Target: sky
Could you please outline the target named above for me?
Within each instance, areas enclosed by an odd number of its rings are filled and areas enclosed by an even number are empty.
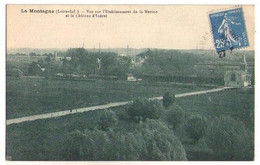
[[[223,6],[217,5],[213,6],[201,5],[98,5],[8,5],[7,8],[7,48],[61,48],[82,47],[83,43],[85,48],[98,48],[100,43],[102,48],[126,48],[127,44],[131,48],[151,48],[174,49],[214,49],[211,30],[208,16],[210,12],[229,9],[235,6]],[[66,13],[55,14],[33,13],[29,13],[29,9],[33,9],[37,10],[41,9],[46,10],[75,10],[84,11],[85,15],[87,10],[91,11],[106,10],[136,10],[137,12],[146,10],[153,11],[157,11],[157,13],[107,14],[107,18],[65,17]],[[254,6],[242,6],[246,23],[247,34],[249,39],[250,46],[245,49],[254,50],[254,34],[255,29]]]

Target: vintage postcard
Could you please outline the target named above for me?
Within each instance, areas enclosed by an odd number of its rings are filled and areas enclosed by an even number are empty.
[[[6,161],[198,161],[255,161],[255,112],[254,108],[255,84],[255,24],[254,5],[20,5],[8,4],[6,8],[6,145]]]

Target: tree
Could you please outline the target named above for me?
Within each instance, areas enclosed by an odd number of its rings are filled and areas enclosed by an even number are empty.
[[[193,75],[193,67],[194,65],[198,60],[200,56],[201,55],[193,54],[176,50],[160,50],[156,49],[158,50],[148,50],[137,55],[137,57],[144,59],[145,59],[144,63],[139,67],[135,69],[140,70],[134,72],[138,73],[142,72],[141,73],[152,76],[160,75],[173,76],[177,74]]]
[[[74,131],[67,137],[67,141],[66,141],[63,153],[63,157],[67,160],[78,160],[76,161],[83,160],[108,160],[107,156],[105,155],[110,152],[109,151],[111,148],[108,146],[110,145],[108,136],[107,136],[106,132],[100,130],[94,129],[96,130],[88,130],[88,129],[82,132],[78,130]]]
[[[154,100],[152,101],[148,101],[148,104],[146,105],[142,116],[144,120],[148,118],[149,119],[159,119],[161,116],[161,112],[163,108],[159,101],[158,100]]]
[[[34,52],[30,52],[29,55],[31,57],[36,56],[38,55]]]
[[[39,62],[32,62],[29,66],[28,70],[28,74],[31,75],[38,75],[43,74],[43,72],[40,68],[39,66],[40,66]],[[42,65],[41,67],[43,67]]]
[[[186,160],[186,153],[183,147],[178,138],[174,135],[173,131],[169,129],[166,125],[162,123],[157,120],[146,120],[146,122],[139,124],[135,124],[135,128],[131,131],[125,132],[117,131],[114,129],[109,129],[108,131],[104,131],[96,129],[92,130],[78,131],[77,130],[69,134],[66,141],[64,145],[63,156],[66,160],[96,160],[94,161],[103,160],[103,161],[110,160],[119,160],[123,161],[144,160]]]
[[[44,55],[46,56],[45,61],[47,63],[51,63],[52,61],[52,54],[51,53],[49,54]]]
[[[186,153],[184,148],[179,140],[174,134],[172,130],[168,128],[168,126],[158,120],[151,119],[147,119],[146,122],[139,124],[135,130],[137,132],[134,134],[141,133],[140,137],[142,141],[141,160],[150,161],[156,160],[154,161],[163,160],[163,161],[170,160],[187,160],[186,157]]]
[[[164,94],[163,99],[163,105],[166,109],[167,108],[174,103],[175,99],[175,94],[171,94],[168,92]]]
[[[188,136],[194,140],[196,142],[202,137],[203,137],[206,131],[208,124],[207,119],[205,117],[199,116],[195,116],[191,118],[186,122],[185,126],[185,130]]]
[[[157,101],[153,100],[149,100],[146,98],[138,98],[128,107],[127,112],[129,116],[133,119],[138,121],[142,120],[146,120],[147,118],[152,119],[157,119],[161,117],[161,112],[162,108],[161,104]]]
[[[15,68],[11,69],[8,69],[7,72],[7,76],[18,78],[21,78],[23,76],[23,72],[19,69]]]
[[[115,112],[111,110],[105,110],[101,111],[101,113],[99,117],[99,121],[98,124],[100,129],[104,131],[106,131],[111,127],[112,127],[116,124],[117,120],[117,118]]]
[[[68,160],[83,160],[84,156],[83,158],[84,154],[82,148],[82,144],[84,144],[84,139],[85,141],[84,135],[78,130],[74,130],[70,135],[67,140],[66,149],[69,152],[64,152],[65,159]]]
[[[216,160],[237,160],[235,161],[244,160],[242,161],[249,160],[253,160],[254,154],[254,140],[253,133],[247,129],[246,128],[243,122],[234,119],[228,116],[220,116],[222,117],[215,118],[210,125],[205,135],[205,140],[208,146],[214,151],[214,155],[213,159]]]
[[[96,58],[93,53],[88,52],[83,48],[70,48],[72,49],[68,49],[66,53],[66,57],[71,57],[71,60],[69,61],[63,61],[63,65],[66,65],[65,70],[72,68],[70,69],[73,69],[69,72],[80,74],[93,74],[95,71],[95,64]]]
[[[183,121],[185,117],[185,113],[182,108],[176,105],[173,105],[168,108],[169,110],[166,115],[167,115],[166,118],[167,121],[171,126],[174,131],[178,125],[180,125]]]

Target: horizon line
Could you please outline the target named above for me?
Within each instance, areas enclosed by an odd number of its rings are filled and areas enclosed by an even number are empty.
[[[202,49],[196,48],[167,48],[151,47],[136,48],[132,47],[110,47],[104,48],[105,47],[99,49],[157,49],[172,50],[214,50],[216,49],[209,48],[205,49],[207,48],[200,48]],[[64,49],[77,48],[92,49],[97,49],[97,50],[100,48],[96,47],[97,48],[91,47],[86,47],[88,48],[82,47],[70,47],[58,48],[52,47],[44,48],[34,47],[36,48],[30,47],[11,47],[7,48],[6,46],[6,49]]]

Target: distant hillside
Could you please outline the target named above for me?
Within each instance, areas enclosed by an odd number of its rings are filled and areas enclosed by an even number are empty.
[[[50,48],[43,49],[37,48],[11,48],[7,49],[7,54],[17,54],[15,53],[27,54],[27,55],[32,52],[34,52],[41,55],[47,53],[53,53],[55,51],[59,52],[60,51],[66,51],[67,49],[52,48],[48,49]]]
[[[163,54],[166,52],[171,54],[172,51],[172,53],[177,51],[182,54],[192,54],[206,61],[211,61],[212,59],[218,61],[228,61],[235,58],[240,58],[245,54],[247,58],[250,62],[254,62],[254,51],[240,50],[234,50],[232,54],[228,51],[226,52],[227,54],[225,58],[223,58],[219,59],[217,54],[216,54],[215,50],[203,50],[189,49],[185,50],[181,49],[154,49],[153,47],[152,51],[157,51]],[[29,53],[34,52],[41,55],[47,53],[53,53],[54,51],[59,52],[65,52],[69,49],[63,48],[43,48],[45,49],[39,48],[10,48],[8,49],[7,50],[7,54],[14,54],[19,53],[28,55]],[[137,49],[133,48],[105,48],[107,49],[102,49],[99,51],[104,52],[113,52],[119,54],[117,55],[126,56],[134,56],[139,54],[148,50],[148,48]],[[93,52],[99,52],[98,48],[94,49],[94,48],[85,50]]]
[[[44,55],[42,54],[49,53],[53,53],[54,51],[59,52],[66,52],[69,48],[68,49],[64,48],[48,48],[44,49],[38,48],[11,48],[7,49],[7,54],[14,54],[18,53],[23,54],[27,54],[27,55],[32,52],[35,52],[37,54]],[[119,54],[117,55],[126,56],[133,56],[138,54],[142,52],[148,50],[146,49],[140,49],[128,48],[130,49],[124,48],[108,48],[104,49],[100,49],[101,52],[113,52]],[[85,49],[88,51],[95,52],[99,52],[99,50],[97,47],[96,49],[92,48],[93,49]]]

